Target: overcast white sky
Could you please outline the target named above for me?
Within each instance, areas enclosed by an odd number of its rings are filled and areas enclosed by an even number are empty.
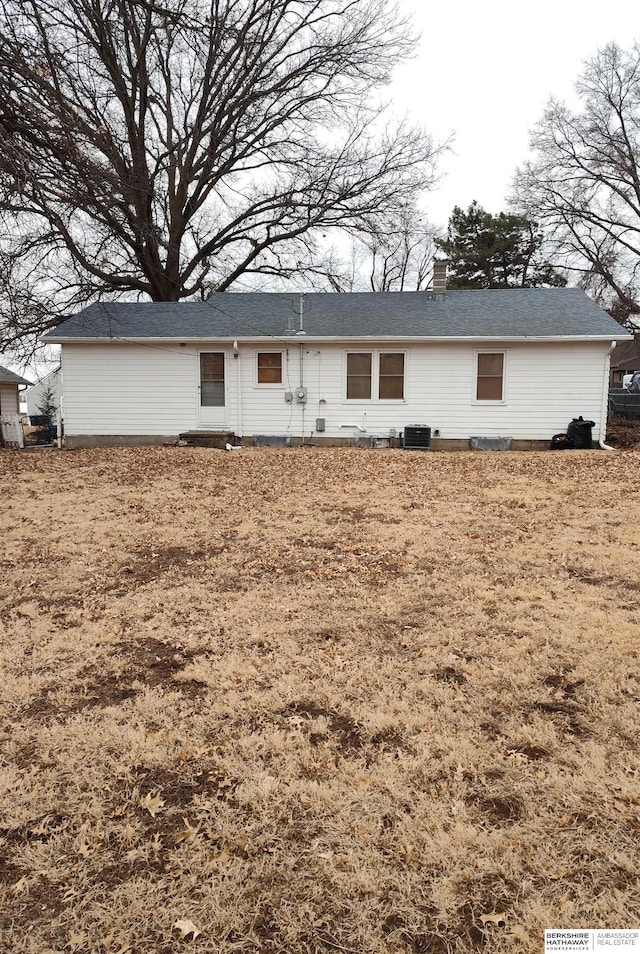
[[[541,114],[550,95],[572,102],[573,86],[584,61],[612,39],[625,48],[640,38],[640,2],[636,0],[538,0],[534,3],[511,0],[398,0],[400,8],[410,12],[421,37],[417,57],[397,71],[390,93],[396,110],[424,124],[438,141],[455,132],[453,151],[443,157],[440,167],[445,176],[427,201],[427,216],[433,224],[445,226],[454,204],[465,207],[475,198],[491,213],[502,211],[515,167],[528,156],[528,132]]]

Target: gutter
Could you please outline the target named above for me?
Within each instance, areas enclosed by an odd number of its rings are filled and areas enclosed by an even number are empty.
[[[605,443],[604,438],[606,434],[606,426],[608,418],[608,403],[609,381],[610,363],[611,355],[616,346],[616,340],[612,340],[609,348],[605,356],[603,386],[603,393],[601,413],[601,421],[604,425],[604,435],[602,432],[602,423],[601,426],[601,435],[599,439],[599,445],[601,449],[609,451],[616,449]]]
[[[513,343],[597,342],[612,341],[611,335],[546,335],[530,336],[484,335],[455,336],[447,335],[364,335],[316,336],[305,334],[305,344],[379,342],[453,343],[458,342],[496,342]],[[183,336],[160,337],[156,336],[87,336],[42,337],[41,341],[47,344],[93,344],[97,343],[170,344],[216,342],[232,345],[234,341],[249,343],[277,342],[290,347],[295,342],[295,336],[265,334],[261,336],[223,336],[213,337],[205,335],[187,337]],[[632,340],[633,336],[629,334],[616,335],[615,341]]]

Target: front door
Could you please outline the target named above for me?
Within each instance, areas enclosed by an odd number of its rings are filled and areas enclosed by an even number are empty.
[[[199,421],[202,426],[223,426],[227,423],[226,404],[226,357],[225,352],[199,352]]]

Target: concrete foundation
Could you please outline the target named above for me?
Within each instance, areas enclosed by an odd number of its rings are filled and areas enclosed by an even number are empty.
[[[285,446],[291,446],[295,447],[306,446],[324,447],[351,446],[355,446],[355,440],[351,438],[335,438],[318,436],[314,435],[313,437],[305,437],[304,441],[299,437],[292,437]],[[269,445],[259,436],[247,436],[239,439],[239,442],[246,446],[283,446],[282,444],[276,445]]]
[[[253,446],[260,447],[275,447],[292,446],[293,442],[293,438],[289,435],[253,435],[252,440]]]
[[[64,445],[67,449],[118,446],[159,445],[178,442],[179,435],[67,435],[64,440]],[[438,451],[467,451],[471,449],[469,439],[450,439],[432,436],[429,452]],[[357,446],[357,437],[324,437],[315,435],[311,438],[305,438],[304,444],[310,446],[326,447],[337,446]],[[549,450],[550,438],[547,440],[535,440],[513,439],[511,443],[511,451],[534,451]],[[255,443],[251,436],[241,438],[234,437],[229,443],[240,443],[250,447]],[[219,439],[220,435],[211,434],[211,446],[220,446]],[[301,438],[295,437],[291,441],[292,446],[301,446],[303,442]],[[397,438],[390,441],[393,447],[401,448],[401,441]]]
[[[550,440],[521,440],[513,439],[512,441],[511,450],[516,451],[536,451],[549,450],[550,446]]]
[[[436,451],[454,451],[471,450],[471,443],[470,439],[459,439],[431,438],[431,450]],[[550,437],[548,440],[511,439],[510,451],[539,451],[549,449],[550,441]]]
[[[64,446],[68,449],[121,446],[161,445],[166,443],[177,442],[179,435],[66,435],[64,439]]]

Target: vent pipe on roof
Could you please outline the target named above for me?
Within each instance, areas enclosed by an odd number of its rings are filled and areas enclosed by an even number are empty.
[[[304,294],[300,294],[299,303],[299,328],[296,334],[299,335],[305,335],[306,333],[304,329],[304,322],[305,304],[306,306]]]
[[[433,267],[432,293],[438,295],[444,295],[446,291],[447,281],[447,268],[449,261],[448,259],[434,259]]]

